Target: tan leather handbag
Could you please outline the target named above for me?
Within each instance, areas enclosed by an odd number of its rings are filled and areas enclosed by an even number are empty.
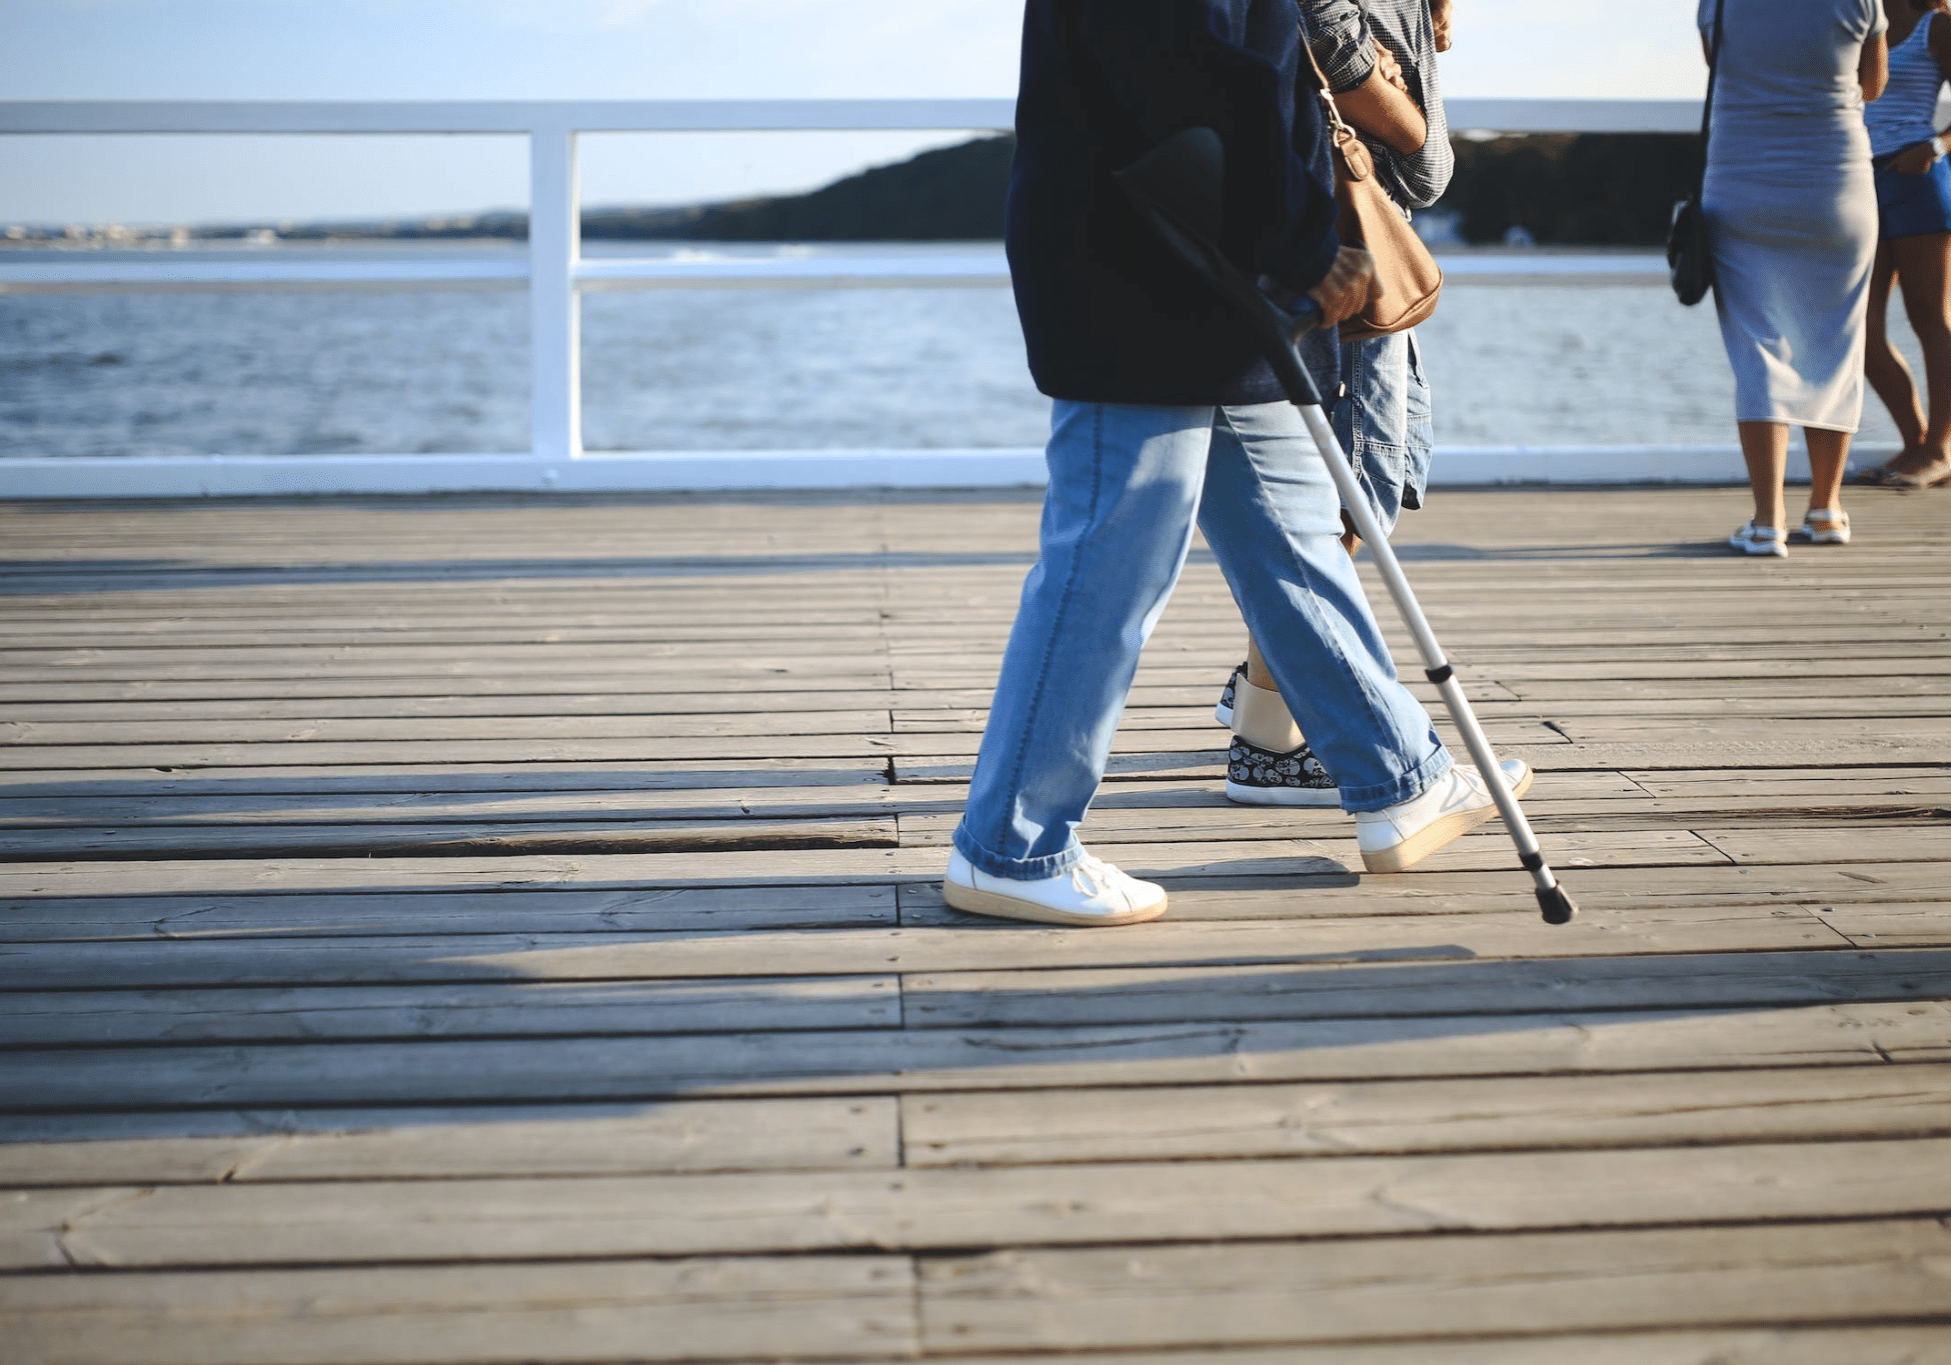
[[[1342,120],[1318,63],[1314,63],[1319,91],[1330,120],[1338,209],[1336,230],[1343,244],[1364,246],[1374,258],[1376,289],[1360,311],[1339,323],[1339,340],[1349,341],[1407,330],[1428,318],[1436,309],[1443,276],[1430,251],[1375,176],[1372,155],[1355,130]]]

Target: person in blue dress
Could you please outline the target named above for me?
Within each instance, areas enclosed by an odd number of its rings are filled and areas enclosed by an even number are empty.
[[[1860,481],[1892,487],[1917,488],[1951,485],[1951,304],[1951,158],[1935,120],[1937,97],[1951,70],[1951,14],[1943,13],[1946,0],[1892,0],[1888,10],[1889,82],[1883,94],[1866,108],[1879,213],[1879,238],[1868,303],[1865,369],[1870,385],[1889,410],[1904,444],[1898,456],[1859,475]],[[1908,365],[1889,340],[1886,319],[1893,282],[1901,287],[1905,311],[1922,350],[1928,396],[1928,420]]]
[[[1878,0],[1699,0],[1698,21],[1704,44],[1712,44],[1718,5],[1721,21],[1702,203],[1710,244],[1718,320],[1735,379],[1737,428],[1753,496],[1753,516],[1727,542],[1736,552],[1769,557],[1788,553],[1784,484],[1790,426],[1802,428],[1812,471],[1811,493],[1800,531],[1815,544],[1843,544],[1851,534],[1839,497],[1851,437],[1860,423],[1863,389],[1864,328],[1878,224],[1863,103],[1878,96],[1886,80],[1885,20]]]

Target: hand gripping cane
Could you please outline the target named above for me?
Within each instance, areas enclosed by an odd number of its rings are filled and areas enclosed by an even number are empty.
[[[1517,801],[1503,779],[1501,769],[1453,671],[1427,621],[1327,419],[1294,339],[1309,327],[1305,319],[1275,304],[1220,252],[1224,147],[1215,131],[1200,126],[1175,134],[1118,174],[1119,181],[1143,215],[1173,251],[1236,309],[1250,328],[1289,398],[1298,408],[1339,493],[1424,661],[1426,675],[1437,687],[1514,840],[1522,866],[1531,873],[1545,922],[1564,925],[1576,915],[1577,905],[1556,880]]]

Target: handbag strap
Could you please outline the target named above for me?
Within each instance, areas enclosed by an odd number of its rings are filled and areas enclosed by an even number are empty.
[[[1337,135],[1345,133],[1351,137],[1356,136],[1353,131],[1342,119],[1330,89],[1329,83],[1312,50],[1309,35],[1304,25],[1300,32],[1301,47],[1306,54],[1315,76],[1318,93],[1327,110],[1332,125]]]

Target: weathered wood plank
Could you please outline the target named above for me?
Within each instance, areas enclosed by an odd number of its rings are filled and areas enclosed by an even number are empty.
[[[1560,1365],[1569,1360],[1584,1365],[1838,1365],[1930,1365],[1951,1353],[1951,1325],[1906,1325],[1902,1326],[1806,1327],[1539,1335],[1322,1346],[1286,1345],[1270,1348],[1200,1347],[1190,1351],[1093,1353],[1092,1365],[1391,1365]],[[1021,1365],[1026,1356],[937,1356],[927,1357],[940,1365]]]
[[[1943,862],[1951,851],[1951,820],[1940,817],[1932,827],[1888,826],[1856,822],[1845,828],[1805,830],[1775,830],[1767,828],[1699,828],[1695,832],[1740,865],[1759,866],[1794,859],[1801,861],[1830,861],[1850,864],[1875,874],[1884,864],[1928,858]]]
[[[1941,1318],[1947,1311],[1941,1267],[1951,1235],[1936,1219],[1694,1230],[1485,1235],[1462,1244],[1441,1239],[1368,1239],[1313,1243],[1004,1251],[976,1257],[925,1258],[920,1262],[924,1344],[929,1350],[1072,1350],[1471,1335],[1482,1333],[1838,1322]]]
[[[419,633],[389,642],[382,631],[308,640],[302,619],[269,636],[257,631],[222,642],[179,631],[182,643],[166,638],[132,641],[120,627],[91,641],[73,640],[10,644],[0,651],[0,668],[26,673],[57,666],[110,667],[121,676],[142,676],[154,667],[172,668],[179,647],[207,668],[229,666],[244,675],[261,664],[289,664],[310,659],[403,665],[460,656],[533,661],[571,649],[584,658],[619,658],[639,652],[646,657],[672,657],[683,651],[700,658],[748,652],[753,644],[766,645],[776,652],[803,651],[809,656],[854,657],[877,651],[886,633],[877,621],[851,626],[727,626],[702,622],[671,632],[642,632],[629,639],[605,630],[596,638],[547,638],[547,634],[493,641],[449,640]]]
[[[1680,1146],[1702,1143],[1849,1137],[1951,1135],[1951,1067],[1921,1062],[1898,1067],[1646,1073],[1610,1076],[1492,1077],[1455,1080],[1365,1081],[1326,1085],[1222,1085],[1174,1089],[1102,1089],[912,1095],[901,1100],[905,1161],[910,1166],[1166,1160],[1639,1145]]]
[[[624,1035],[897,1027],[902,1011],[896,977],[833,977],[688,981],[654,980],[572,982],[533,980],[495,984],[347,988],[339,986],[164,991],[76,990],[10,992],[0,1013],[0,1046],[16,1047],[148,1043],[563,1035]]]
[[[605,1175],[774,1169],[804,1171],[895,1167],[900,1161],[897,1108],[892,1098],[867,1096],[848,1099],[689,1100],[680,1103],[518,1107],[44,1114],[0,1117],[0,1184],[19,1187],[75,1185],[414,1179]]]
[[[344,651],[324,651],[318,657],[281,660],[253,656],[248,662],[212,661],[196,655],[178,659],[154,658],[137,669],[129,659],[108,660],[100,650],[84,649],[59,652],[31,667],[14,664],[5,669],[10,679],[22,683],[65,685],[70,681],[166,683],[206,680],[228,685],[248,680],[307,680],[326,668],[340,678],[390,679],[403,673],[426,679],[552,677],[570,673],[592,678],[605,674],[637,678],[661,670],[687,689],[695,688],[704,658],[712,675],[736,678],[757,672],[804,688],[814,679],[855,679],[890,676],[884,664],[858,650],[824,655],[813,641],[802,641],[794,648],[765,653],[734,642],[716,646],[632,645],[612,654],[592,646],[578,646],[573,652],[542,646],[523,656],[479,657],[470,649],[442,657],[396,659],[361,651],[347,658]]]
[[[879,787],[886,782],[887,759],[828,756],[717,760],[553,761],[515,765],[457,762],[445,764],[247,765],[217,769],[166,767],[149,770],[108,767],[0,772],[0,790],[15,798],[100,796],[121,799],[200,795],[221,801],[230,796],[298,796],[302,799],[332,800],[367,794],[420,793],[649,792],[855,786]]]
[[[307,937],[464,934],[571,934],[595,932],[724,932],[774,929],[890,926],[897,918],[895,887],[698,888],[554,890],[484,889],[479,892],[179,896],[131,894],[96,898],[63,895],[58,882],[44,894],[0,901],[0,942],[94,942],[119,938],[168,940],[205,937]]]
[[[598,855],[537,855],[411,859],[296,859],[275,861],[111,862],[84,864],[0,864],[0,896],[159,894],[211,895],[286,892],[492,891],[524,887],[565,887],[629,889],[854,884],[940,876],[945,859],[938,850],[870,850],[746,851],[730,854]],[[1295,870],[1296,861],[1285,860],[1280,870]]]
[[[1895,905],[1872,908],[1837,907],[1823,915],[1824,922],[1854,945],[1867,948],[1926,947],[1951,943],[1951,904],[1938,902],[1919,905]]]
[[[13,721],[32,724],[104,722],[162,724],[210,720],[347,719],[560,717],[570,715],[655,715],[661,717],[716,715],[766,716],[773,721],[796,712],[887,712],[898,704],[915,704],[913,694],[896,692],[889,687],[765,692],[740,681],[737,689],[713,692],[659,690],[650,684],[620,688],[612,678],[599,687],[570,688],[555,678],[536,681],[527,692],[513,692],[507,682],[436,689],[422,680],[388,680],[385,696],[372,696],[373,684],[320,679],[318,691],[304,691],[300,685],[265,690],[261,695],[158,698],[164,688],[145,688],[127,698],[91,694],[113,692],[115,684],[92,684],[59,689],[60,695],[36,701],[18,694],[18,684],[0,684],[0,697]],[[1186,697],[1188,705],[1204,699]]]
[[[900,841],[895,820],[836,817],[754,819],[742,813],[713,820],[629,817],[572,821],[522,820],[484,824],[363,823],[222,825],[84,826],[0,831],[0,860],[29,862],[188,859],[405,856],[430,857],[494,854],[650,854],[752,850],[897,847]]]
[[[684,759],[705,760],[827,757],[843,759],[890,752],[892,737],[881,734],[846,733],[826,735],[531,740],[522,738],[422,741],[415,740],[322,742],[299,741],[238,744],[225,742],[35,745],[0,746],[0,767],[16,771],[44,771],[91,767],[144,768],[363,764],[385,762],[498,762],[507,763]]]
[[[1882,767],[1864,770],[1839,772],[1833,769],[1793,769],[1754,773],[1719,770],[1629,772],[1620,775],[1656,797],[1688,799],[1747,794],[1772,796],[1817,793],[1930,796],[1951,792],[1951,770],[1940,768]]]
[[[0,1054],[0,1111],[46,1110],[625,1101],[697,1096],[852,1095],[961,1090],[1621,1072],[1951,1061],[1951,1003],[1917,1002],[1712,1010],[1244,1021],[971,1030],[921,1029],[617,1038],[435,1041],[51,1050]]]
[[[23,748],[40,747],[220,743],[231,745],[298,741],[325,746],[383,740],[392,742],[473,741],[516,735],[528,740],[657,739],[879,734],[889,730],[888,710],[809,710],[690,715],[611,713],[579,715],[338,717],[326,715],[272,719],[175,719],[163,721],[96,719],[42,722],[13,717],[0,723],[0,744]]]
[[[1726,681],[1709,678],[1637,678],[1609,679],[1596,677],[1574,680],[1539,679],[1501,684],[1509,700],[1525,700],[1535,704],[1622,701],[1672,702],[1698,705],[1728,701]],[[1840,690],[1834,676],[1804,676],[1799,671],[1774,677],[1742,678],[1737,699],[1750,704],[1765,704],[1767,699],[1788,699],[1811,704],[1826,700],[1847,700],[1836,695]],[[1900,702],[1935,698],[1941,703],[1951,696],[1951,684],[1941,675],[1905,675],[1882,672],[1874,685],[1874,696]]]
[[[277,825],[354,825],[432,823],[495,827],[540,822],[650,820],[756,820],[883,815],[902,809],[936,810],[956,804],[948,794],[905,792],[890,786],[729,787],[642,791],[540,790],[496,796],[432,790],[371,793],[321,791],[259,794],[237,790],[239,783],[220,796],[211,790],[173,795],[0,797],[0,829],[71,829],[108,825],[143,825],[152,830]]]
[[[1951,1138],[1901,1141],[1769,1144],[1693,1149],[1336,1159],[1332,1161],[1218,1161],[962,1170],[782,1172],[531,1180],[368,1181],[342,1185],[325,1201],[307,1183],[16,1190],[0,1195],[0,1270],[359,1264],[380,1244],[391,1261],[432,1263],[875,1250],[935,1250],[986,1245],[1033,1246],[1507,1231],[1929,1214],[1951,1203]]]
[[[904,1020],[910,1028],[1129,1023],[1158,1019],[1192,1020],[1470,1014],[1554,1010],[1572,1002],[1583,1009],[1794,1004],[1826,1000],[1932,1000],[1951,995],[1951,953],[1928,949],[1901,949],[1888,952],[1699,954],[1679,957],[1582,958],[1541,962],[1414,963],[1343,962],[1319,966],[1302,961],[1278,965],[983,971],[907,975],[902,986]]]
[[[148,708],[208,708],[228,715],[228,708],[244,708],[256,714],[304,713],[322,705],[336,714],[397,714],[423,708],[484,706],[518,708],[579,707],[583,697],[623,700],[671,697],[685,712],[709,708],[714,698],[727,709],[772,710],[835,704],[846,710],[873,707],[908,694],[894,691],[887,671],[858,667],[850,673],[823,673],[815,686],[802,676],[749,668],[738,660],[714,663],[713,676],[728,684],[725,692],[699,693],[696,679],[675,668],[583,674],[573,665],[552,673],[503,677],[475,674],[464,679],[419,676],[387,677],[381,698],[371,677],[299,676],[277,679],[173,681],[69,678],[58,682],[32,682],[0,677],[0,702],[73,706],[77,713],[94,706],[123,704]],[[987,690],[959,704],[988,704]],[[1195,704],[1200,696],[1171,697]]]
[[[200,1272],[0,1276],[0,1328],[16,1365],[426,1365],[460,1359],[483,1362],[750,1360],[802,1355],[860,1359],[907,1358],[916,1351],[911,1264],[902,1256],[870,1255],[446,1267],[329,1269],[232,1274]]]

